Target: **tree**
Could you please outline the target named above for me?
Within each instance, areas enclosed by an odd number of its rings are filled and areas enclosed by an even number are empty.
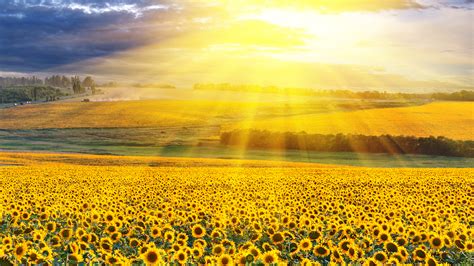
[[[82,89],[80,78],[78,76],[74,76],[76,77],[71,78],[72,87],[73,89],[73,93],[76,94],[83,93],[84,91],[83,87]]]
[[[92,84],[91,89],[92,95],[95,95],[97,91],[96,92],[96,88],[95,84]]]
[[[90,88],[94,85],[94,79],[93,81],[92,77],[88,76],[83,80],[82,85],[83,87]]]

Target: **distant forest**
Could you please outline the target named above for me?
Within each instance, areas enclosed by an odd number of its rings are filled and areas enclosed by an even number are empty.
[[[447,156],[466,157],[474,157],[474,141],[461,141],[453,140],[443,137],[431,137],[397,136],[386,135],[376,136],[338,134],[334,135],[312,134],[308,134],[304,132],[298,133],[286,133],[257,130],[236,130],[234,131],[221,133],[220,140],[221,144],[225,145],[259,149],[274,149],[287,150],[288,149],[327,152],[350,152],[373,153],[404,154],[417,154]]]
[[[298,95],[328,97],[348,98],[357,99],[390,100],[438,100],[461,101],[474,101],[474,90],[463,90],[456,92],[430,93],[396,93],[376,91],[362,91],[340,90],[316,90],[308,88],[284,88],[273,86],[243,85],[235,85],[226,83],[214,84],[212,83],[206,84],[199,83],[194,85],[194,90],[217,90],[243,92],[254,92],[280,94]]]
[[[95,85],[95,82],[92,77],[88,76],[81,81],[79,77],[76,76],[69,78],[65,76],[55,75],[47,77],[43,80],[34,76],[32,77],[0,77],[0,88],[10,87],[15,86],[39,86],[43,85],[48,86],[62,88],[72,88],[75,82],[79,79],[81,86],[86,87],[91,87]]]
[[[72,92],[72,94],[82,94],[89,90],[95,95],[98,91],[96,88],[95,82],[92,77],[88,76],[81,80],[81,77],[76,76],[69,78],[65,76],[55,75],[45,78],[44,80],[36,77],[0,77],[0,103],[11,103],[42,100],[51,101],[56,100]]]
[[[66,95],[59,89],[48,86],[21,86],[23,87],[12,88],[8,88],[0,89],[0,103],[9,103],[22,102],[43,100],[50,101],[54,101],[60,97]]]

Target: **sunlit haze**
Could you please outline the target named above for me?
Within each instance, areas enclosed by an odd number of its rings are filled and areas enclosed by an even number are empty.
[[[376,0],[264,1],[109,1],[105,4],[86,0],[65,0],[19,1],[7,0],[0,12],[0,73],[45,75],[51,73],[94,75],[100,81],[113,81],[125,83],[164,83],[186,88],[201,82],[270,85],[324,89],[384,90],[408,92],[473,89],[473,2],[469,0],[432,1],[428,0],[400,0],[380,1]],[[19,32],[30,33],[25,37]],[[27,42],[34,37],[34,43]]]

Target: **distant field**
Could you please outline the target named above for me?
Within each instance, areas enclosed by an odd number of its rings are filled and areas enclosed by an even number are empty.
[[[331,134],[339,133],[350,134],[376,135],[387,134],[396,135],[429,136],[444,136],[453,139],[466,140],[470,140],[474,139],[474,103],[468,102],[436,102],[420,106],[416,106],[395,108],[384,108],[320,114],[301,115],[279,118],[257,119],[253,121],[246,121],[234,124],[223,129],[226,130],[241,128],[266,129],[271,131],[292,132],[306,131],[308,133]]]
[[[4,109],[0,109],[0,129],[87,128],[124,128],[153,127],[175,132],[195,127],[203,128],[212,127],[211,133],[197,134],[197,138],[217,136],[219,132],[216,127],[224,131],[239,128],[265,129],[275,131],[283,131],[328,134],[344,133],[351,134],[378,135],[382,134],[424,136],[443,136],[454,139],[466,140],[473,139],[474,125],[474,102],[438,102],[421,105],[401,107],[390,106],[404,106],[403,103],[353,101],[341,100],[327,100],[291,103],[279,102],[257,102],[178,100],[146,100],[142,101],[83,102],[61,102],[30,105]]]
[[[416,103],[374,101],[370,102],[351,100],[323,100],[303,102],[248,102],[221,100],[184,100],[180,101],[174,100],[143,100],[139,101],[125,101],[91,102],[87,103],[79,102],[59,102],[29,105],[12,108],[0,109],[0,129],[29,129],[52,128],[108,128],[161,127],[213,126],[245,121],[263,120],[273,118],[293,119],[292,117],[307,115],[384,107],[412,105]],[[237,93],[234,98],[239,98]]]
[[[352,101],[342,100],[327,100],[291,103],[279,102],[257,102],[177,100],[144,100],[145,101],[79,102],[60,102],[30,105],[4,109],[0,109],[0,150],[42,151],[99,154],[154,156],[275,160],[380,167],[471,167],[474,163],[471,158],[453,158],[438,156],[422,156],[345,153],[312,152],[291,150],[284,152],[256,150],[242,150],[219,146],[219,136],[221,132],[237,128],[251,128],[271,130],[328,134],[343,133],[372,135],[389,134],[393,135],[438,136],[464,140],[473,139],[474,125],[473,111],[474,103],[456,102],[439,102],[423,105],[393,108],[388,106],[403,106],[409,103]]]

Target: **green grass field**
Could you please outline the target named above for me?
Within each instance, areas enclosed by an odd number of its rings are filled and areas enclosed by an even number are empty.
[[[212,158],[270,160],[285,161],[306,162],[360,166],[385,167],[474,167],[474,158],[467,158],[415,155],[402,155],[347,153],[310,152],[293,150],[283,151],[261,150],[244,150],[219,145],[217,139],[195,139],[199,135],[214,135],[218,128],[198,127],[185,129],[179,128],[168,128],[164,130],[160,128],[113,128],[91,129],[52,129],[30,130],[0,130],[0,149],[22,151],[60,152],[96,154],[151,156]]]

